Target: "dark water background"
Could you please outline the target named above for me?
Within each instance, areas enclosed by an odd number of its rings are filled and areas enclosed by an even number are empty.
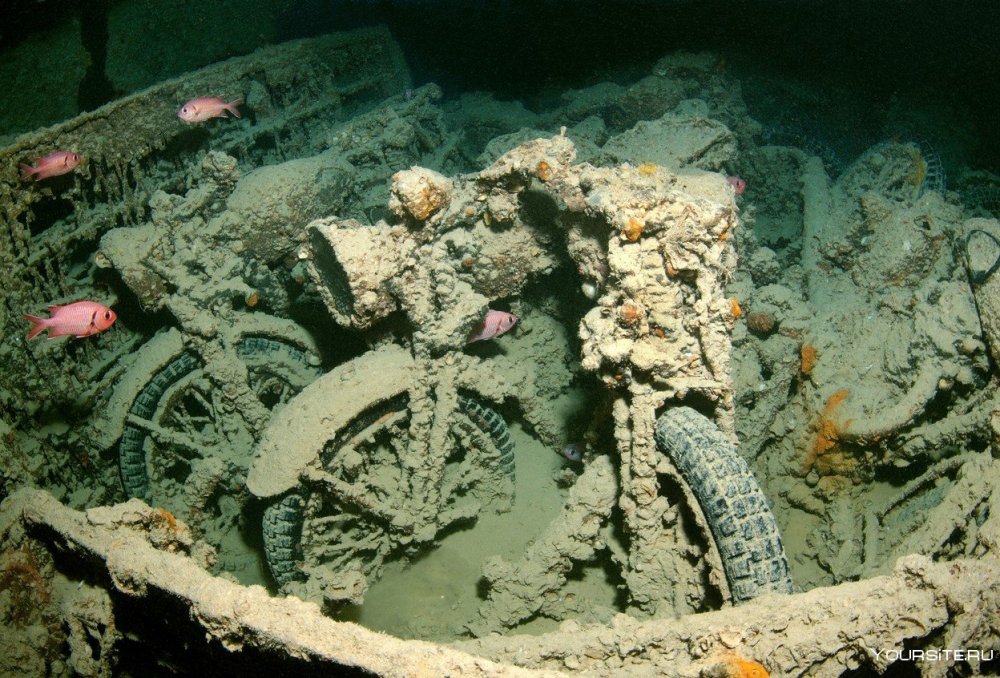
[[[241,53],[260,45],[384,22],[402,45],[417,85],[433,80],[450,95],[471,90],[490,90],[501,98],[517,98],[531,107],[542,107],[562,90],[604,80],[632,81],[646,74],[656,59],[676,49],[708,50],[723,54],[733,71],[801,82],[816,88],[847,92],[855,104],[877,117],[895,96],[951,110],[980,142],[971,165],[994,169],[1000,164],[1000,4],[993,1],[922,2],[869,0],[814,2],[732,0],[703,2],[504,0],[484,1],[354,0],[270,0],[262,6],[259,1],[195,0],[6,0],[0,4],[0,56],[33,34],[79,17],[83,44],[92,62],[78,88],[77,107],[84,111],[119,95],[102,74],[103,47],[110,38],[104,16],[118,6],[134,2],[151,15],[173,12],[189,17],[177,30],[200,32],[208,42],[221,34],[241,30],[239,17],[267,9],[273,14],[273,31],[241,42]],[[174,75],[213,60],[193,54]],[[142,35],[142,41],[172,41],[170,30]],[[852,120],[850,125],[866,127],[866,120]],[[212,7],[209,21],[198,19]]]

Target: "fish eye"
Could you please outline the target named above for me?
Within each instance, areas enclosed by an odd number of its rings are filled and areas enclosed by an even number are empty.
[[[109,320],[111,317],[111,311],[109,310],[107,310],[104,315],[105,320]]]
[[[182,113],[188,113],[188,108],[189,107],[185,106],[181,108]]]

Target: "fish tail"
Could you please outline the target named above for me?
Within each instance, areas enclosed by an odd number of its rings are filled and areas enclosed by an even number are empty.
[[[32,326],[27,335],[27,339],[29,340],[33,339],[46,329],[47,325],[47,319],[27,314],[23,314],[24,318],[32,323]]]
[[[243,104],[244,100],[242,97],[240,97],[226,104],[225,103],[225,108],[236,117],[240,119],[241,114],[237,108],[237,106]]]
[[[21,163],[19,164],[21,171],[21,180],[27,179],[37,172],[37,169],[26,163]]]

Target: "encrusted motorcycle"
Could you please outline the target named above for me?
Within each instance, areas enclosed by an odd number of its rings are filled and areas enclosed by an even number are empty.
[[[631,606],[650,613],[706,607],[713,599],[740,603],[768,591],[789,592],[792,585],[778,530],[763,493],[733,444],[728,331],[734,316],[733,303],[722,295],[722,283],[736,266],[729,235],[736,222],[731,190],[722,177],[707,173],[676,176],[657,166],[602,168],[573,163],[574,145],[563,136],[522,144],[480,173],[453,179],[417,167],[394,175],[390,207],[397,221],[366,226],[352,220],[325,219],[309,226],[309,245],[299,253],[335,321],[372,336],[372,351],[335,369],[301,391],[271,420],[251,463],[247,486],[268,504],[262,525],[268,564],[285,590],[330,601],[358,601],[390,555],[431,543],[442,530],[491,506],[504,509],[515,470],[501,409],[516,411],[543,443],[558,450],[568,434],[540,396],[540,364],[516,364],[502,349],[480,352],[464,345],[469,332],[491,306],[528,302],[530,282],[566,273],[566,264],[575,266],[582,297],[594,302],[579,321],[583,366],[607,389],[589,428],[569,433],[583,441],[585,463],[561,514],[518,563],[496,558],[487,564],[488,597],[468,627],[475,635],[509,627],[540,613],[559,618],[573,612],[556,594],[574,565],[605,548],[622,572]],[[600,528],[610,522],[621,524],[628,537],[624,544]],[[704,542],[691,526],[703,527]]]
[[[252,558],[245,553],[229,554],[223,544],[237,527],[247,495],[244,485],[249,453],[274,410],[321,374],[319,350],[311,335],[293,320],[262,309],[285,310],[284,281],[267,266],[267,261],[281,255],[281,237],[271,229],[271,250],[255,250],[255,256],[247,256],[233,246],[232,209],[240,200],[239,175],[234,158],[211,152],[202,163],[202,183],[183,196],[160,192],[151,199],[152,217],[148,224],[109,231],[102,240],[97,264],[115,268],[147,313],[166,312],[172,321],[128,357],[128,366],[116,384],[96,434],[105,447],[116,446],[121,482],[127,495],[142,498],[179,516],[222,552],[225,569],[237,570],[253,566],[236,562]]]

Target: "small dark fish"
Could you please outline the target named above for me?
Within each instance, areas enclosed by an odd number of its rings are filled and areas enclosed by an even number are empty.
[[[561,451],[562,455],[567,459],[573,462],[578,462],[582,461],[583,453],[583,444],[578,442],[573,442],[564,446]]]

